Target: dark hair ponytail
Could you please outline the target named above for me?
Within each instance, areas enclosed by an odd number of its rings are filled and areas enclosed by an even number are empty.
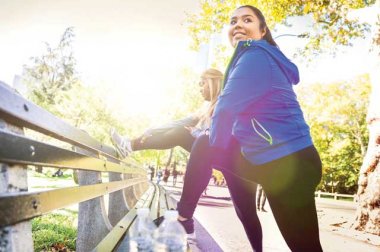
[[[245,5],[237,8],[238,9],[244,8],[248,8],[256,15],[260,22],[260,29],[263,31],[265,31],[265,34],[263,38],[265,40],[270,44],[274,46],[278,47],[277,43],[275,42],[269,29],[266,23],[265,18],[261,11],[257,8],[253,6],[249,5]]]

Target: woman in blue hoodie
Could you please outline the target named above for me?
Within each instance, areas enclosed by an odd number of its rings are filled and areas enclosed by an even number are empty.
[[[321,178],[321,163],[319,155],[312,142],[308,125],[306,123],[292,86],[300,81],[297,66],[288,60],[279,49],[272,37],[261,11],[252,6],[242,6],[235,10],[230,21],[229,38],[232,45],[236,48],[225,75],[224,88],[218,99],[212,118],[209,136],[205,135],[198,138],[193,146],[186,173],[186,178],[189,182],[184,184],[183,193],[177,207],[182,221],[191,218],[202,189],[195,188],[193,181],[197,181],[198,187],[202,187],[201,174],[209,171],[211,167],[220,169],[225,176],[236,210],[254,250],[262,251],[261,225],[250,220],[248,216],[256,216],[256,211],[254,198],[241,198],[252,194],[251,181],[261,184],[265,191],[278,226],[291,251],[322,251],[319,239],[318,221],[315,207],[314,192]],[[246,195],[236,195],[235,188],[244,184],[247,188]]]

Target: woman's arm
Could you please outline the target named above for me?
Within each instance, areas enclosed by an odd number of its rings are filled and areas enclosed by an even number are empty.
[[[229,76],[223,93],[219,96],[215,110],[212,119],[210,130],[210,144],[213,146],[225,149],[228,145],[231,139],[233,125],[238,114],[246,111],[253,104],[260,105],[260,99],[264,97],[271,89],[271,72],[269,59],[269,55],[262,49],[258,48],[254,48],[244,53],[238,61]]]

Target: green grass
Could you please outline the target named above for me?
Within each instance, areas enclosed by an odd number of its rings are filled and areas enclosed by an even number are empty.
[[[75,251],[75,245],[77,234],[76,222],[77,216],[77,211],[64,211],[68,214],[61,214],[53,213],[49,214],[39,217],[34,218],[32,221],[32,230],[34,245],[34,251],[54,251],[51,249],[55,247],[55,251],[57,251],[57,248],[64,249],[64,248],[68,251]]]
[[[64,209],[60,209],[48,214],[32,219],[32,233],[34,244],[34,250],[39,252],[44,251],[76,251],[77,223],[78,212],[76,210]],[[65,174],[61,177],[52,177],[52,174],[57,170],[54,168],[44,168],[43,173],[39,173],[32,169],[28,169],[28,175],[31,179],[30,188],[37,189],[37,191],[41,189],[52,189],[61,188],[67,186],[73,186],[72,170],[63,170]],[[102,173],[102,178],[108,181],[108,173]]]
[[[34,177],[43,178],[52,181],[56,181],[64,179],[72,179],[72,174],[69,173],[65,171],[63,175],[60,177],[52,177],[52,175],[55,171],[54,172],[50,169],[46,167],[43,173],[39,173],[32,170],[29,170],[29,174],[27,174]]]

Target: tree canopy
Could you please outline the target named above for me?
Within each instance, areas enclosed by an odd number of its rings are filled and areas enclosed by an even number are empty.
[[[371,88],[368,74],[349,81],[322,84],[317,83],[298,87],[297,91],[301,105],[303,109],[305,118],[310,126],[314,143],[321,156],[323,167],[323,176],[319,188],[324,191],[354,194],[357,190],[357,183],[361,164],[366,152],[366,148],[368,144],[368,130],[366,126],[366,114]],[[354,95],[357,99],[351,99]]]
[[[41,106],[46,108],[52,105],[59,103],[63,98],[62,96],[63,92],[68,91],[74,87],[74,86],[79,84],[79,80],[76,71],[76,60],[73,55],[72,43],[75,36],[72,27],[68,27],[65,31],[56,47],[52,47],[49,43],[45,43],[45,52],[40,56],[35,56],[30,58],[31,63],[24,65],[23,78],[23,82],[28,86],[30,91],[29,95],[32,100],[36,102]]]
[[[344,45],[351,45],[352,39],[364,37],[369,30],[369,24],[358,22],[357,18],[350,16],[349,13],[352,9],[358,9],[374,4],[376,0],[361,1],[363,0],[320,0],[316,1],[296,0],[228,0],[223,1],[215,0],[200,0],[200,12],[188,14],[187,22],[186,22],[192,41],[192,48],[198,49],[200,44],[208,42],[212,34],[219,33],[225,25],[229,23],[230,16],[234,9],[243,5],[252,5],[258,7],[263,13],[266,19],[269,28],[274,28],[276,24],[284,24],[289,26],[288,17],[295,16],[310,16],[313,21],[313,25],[307,35],[308,42],[303,53],[307,55],[311,55],[333,46]]]

